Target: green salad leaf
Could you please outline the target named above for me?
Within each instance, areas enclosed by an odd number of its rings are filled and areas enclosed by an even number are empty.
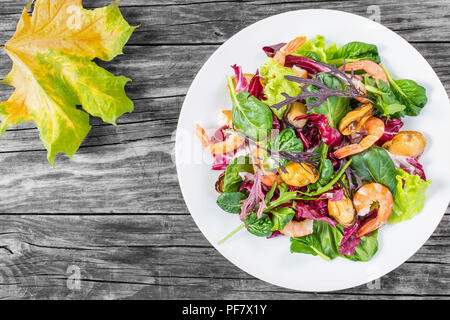
[[[253,173],[253,167],[249,158],[250,157],[240,156],[233,159],[231,163],[226,167],[225,173],[223,191],[226,192],[237,192],[242,184],[242,177],[238,174],[241,172],[246,172]]]
[[[325,40],[323,36],[317,35],[315,39],[306,41],[300,48],[295,51],[292,55],[297,56],[301,56],[312,59],[316,61],[327,62],[327,53],[329,56],[330,52],[337,50],[337,47],[334,45],[329,49],[326,48]]]
[[[315,220],[313,224],[313,233],[307,236],[296,238],[291,238],[291,246],[290,248],[291,252],[311,254],[315,256],[319,255],[319,256],[328,261],[333,259],[339,256],[339,245],[342,239],[342,235],[340,231],[326,222]]]
[[[352,162],[350,166],[365,183],[377,182],[389,188],[389,189],[394,197],[395,195],[397,183],[396,176],[397,175],[395,165],[385,149],[377,146],[373,146],[367,150],[351,157]]]
[[[272,233],[272,229],[273,225],[272,221],[268,215],[264,213],[262,217],[258,219],[256,211],[248,216],[247,217],[244,224],[247,228],[247,231],[257,236],[262,237],[266,237],[271,235]]]
[[[219,195],[217,200],[216,202],[219,207],[223,210],[229,213],[240,213],[242,204],[241,201],[246,199],[247,195],[241,192],[223,192],[223,193]]]
[[[310,113],[322,114],[326,116],[331,127],[336,128],[343,117],[351,110],[349,104],[351,99],[337,96],[329,96],[327,100],[318,107],[313,109]],[[332,75],[328,73],[319,73],[318,76],[327,87],[343,91],[347,90],[347,87],[338,79]],[[307,98],[306,101],[309,104],[313,104],[317,98]],[[307,89],[314,93],[320,91],[316,88],[311,86]]]
[[[400,103],[405,106],[405,109],[399,112],[394,116],[398,117],[402,117],[406,115],[411,116],[416,116],[420,113],[422,109],[426,104],[428,100],[426,94],[426,89],[415,82],[415,81],[406,79],[394,80],[386,70],[384,70],[388,79],[391,91],[395,96]]]
[[[377,86],[376,80],[372,78],[365,76],[365,83],[366,89],[370,98],[375,101],[374,105],[376,109],[380,112],[382,116],[387,117],[401,117],[401,112],[407,108],[397,97],[390,86],[382,81],[379,81]]]
[[[295,214],[295,212],[292,208],[286,207],[284,207],[279,209],[271,211],[272,215],[272,223],[273,221],[272,231],[277,231],[275,230],[281,231],[286,225],[288,223],[291,221]]]
[[[268,144],[267,148],[273,151],[284,151],[303,152],[303,144],[301,139],[297,137],[295,131],[291,128],[286,128],[281,131],[279,135],[271,139]],[[284,166],[290,162],[286,159],[281,157],[280,164]]]
[[[374,256],[378,250],[378,239],[377,241],[378,234],[378,230],[372,232],[367,236],[361,236],[359,245],[355,249],[355,253],[352,255],[340,255],[343,257],[353,261],[359,261],[366,262],[370,260]],[[341,226],[338,227],[342,228]]]
[[[425,202],[425,197],[426,191],[431,182],[422,180],[418,175],[411,175],[401,169],[397,169],[397,173],[396,180],[397,180],[396,193],[394,199],[393,209],[389,219],[389,223],[396,223],[410,219],[415,215],[422,210]]]
[[[326,222],[315,220],[314,222],[312,234],[304,237],[295,238],[291,238],[291,252],[317,255],[328,261],[340,256],[353,261],[369,261],[374,256],[378,249],[378,243],[377,238],[378,232],[377,230],[371,233],[368,237],[364,236],[360,238],[361,241],[355,249],[355,253],[352,255],[341,255],[339,252],[339,247],[343,237],[343,227],[339,225],[335,227]]]
[[[372,44],[354,41],[346,44],[334,52],[330,53],[327,57],[327,63],[331,65],[342,66],[345,59],[345,63],[349,63],[362,60],[370,60],[380,64],[380,59],[377,46]]]
[[[285,100],[285,97],[280,94],[285,93],[291,96],[296,96],[300,94],[301,90],[298,85],[294,82],[289,81],[285,79],[285,76],[296,76],[295,72],[291,68],[287,68],[282,66],[272,58],[269,58],[267,62],[260,69],[261,76],[265,79],[266,83],[264,90],[265,96],[267,100],[264,101],[269,107]],[[286,110],[287,106],[280,109],[271,108],[275,115],[280,119],[282,119],[284,111]]]
[[[228,77],[228,86],[232,101],[232,120],[235,128],[254,140],[258,141],[263,140],[268,136],[272,128],[273,120],[272,113],[265,103],[262,102],[248,92],[240,92],[237,95],[231,77]]]

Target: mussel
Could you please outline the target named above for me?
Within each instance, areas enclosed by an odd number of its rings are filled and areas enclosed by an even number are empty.
[[[356,133],[373,114],[373,108],[372,104],[368,103],[356,108],[348,113],[342,119],[339,124],[339,131],[344,135],[350,135]]]
[[[215,188],[218,193],[223,193],[224,181],[225,176],[225,172],[224,172],[220,174],[215,184]]]
[[[296,120],[295,119],[300,116],[306,115],[307,113],[307,109],[306,107],[303,103],[297,102],[294,103],[289,105],[284,114],[284,120],[288,123],[295,128],[300,129],[305,125],[307,121],[306,119]]]
[[[295,162],[291,162],[285,166],[286,172],[279,168],[279,173],[283,181],[290,185],[297,187],[302,187],[315,182],[319,179],[319,174],[317,169],[313,166],[307,163],[302,163],[300,164]]]
[[[345,198],[337,201],[328,200],[328,211],[329,215],[333,217],[338,223],[344,227],[349,227],[353,226],[356,222],[357,218],[353,204],[352,200],[348,199],[349,198]]]
[[[418,158],[423,152],[425,148],[426,144],[426,140],[423,134],[417,131],[401,131],[391,140],[384,143],[382,147],[391,153],[399,155]]]

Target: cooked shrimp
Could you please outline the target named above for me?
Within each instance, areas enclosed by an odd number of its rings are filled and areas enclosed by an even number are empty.
[[[378,183],[372,183],[364,185],[358,189],[353,199],[353,203],[359,216],[364,216],[370,212],[372,204],[378,203],[378,212],[376,217],[363,224],[356,234],[357,238],[363,236],[377,229],[387,222],[392,210],[393,204],[393,197],[388,188]]]
[[[232,127],[232,110],[221,110],[221,120],[222,120],[224,124],[229,125],[227,126]]]
[[[381,80],[386,83],[388,83],[387,77],[383,69],[376,63],[370,60],[363,60],[359,61],[356,61],[345,65],[345,70],[343,65],[340,70],[350,71],[363,70],[370,75],[375,79],[378,86],[378,81]],[[360,81],[356,79],[353,79],[355,86],[359,91],[365,95],[367,95],[366,89],[364,84]],[[356,98],[361,102],[366,103],[368,100],[364,98]]]
[[[202,144],[204,148],[209,148],[213,155],[227,153],[235,150],[245,142],[244,138],[237,134],[230,134],[224,141],[218,142],[213,144],[203,128],[197,123],[195,126],[194,132],[199,139]]]
[[[286,56],[289,55],[294,52],[299,48],[306,42],[307,38],[303,36],[300,36],[291,41],[278,50],[275,55],[274,58],[280,65],[284,66],[285,62]]]
[[[271,187],[277,180],[277,184],[281,184],[281,179],[279,179],[279,175],[275,172],[270,171],[268,170],[264,170],[262,160],[264,156],[263,151],[263,150],[257,147],[256,147],[252,149],[252,152],[255,156],[253,160],[257,162],[259,166],[255,163],[254,162],[253,167],[255,174],[258,170],[262,170],[261,181],[264,185]]]
[[[385,126],[382,120],[375,117],[370,117],[359,130],[360,133],[367,133],[368,135],[363,138],[358,144],[353,144],[345,146],[335,151],[334,155],[340,159],[351,155],[359,153],[369,148],[384,134]]]
[[[206,133],[204,129],[198,124],[195,124],[194,134],[195,132],[195,134],[199,139],[204,148],[209,148],[210,144],[211,146],[211,141],[209,137]]]
[[[299,221],[292,221],[288,222],[281,232],[284,235],[291,237],[301,237],[306,236],[313,233],[313,220],[309,219],[305,219],[307,220]]]

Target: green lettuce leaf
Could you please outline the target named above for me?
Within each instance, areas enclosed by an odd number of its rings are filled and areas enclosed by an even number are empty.
[[[337,50],[333,52],[329,50],[327,57],[327,63],[333,65],[342,66],[345,59],[345,63],[349,63],[362,60],[370,60],[380,64],[380,58],[378,53],[378,49],[376,45],[359,42],[354,41],[346,44]]]
[[[425,202],[425,194],[428,187],[431,183],[431,181],[424,181],[417,175],[411,175],[401,169],[397,169],[397,177],[396,175],[397,185],[393,208],[392,212],[389,218],[389,223],[396,223],[410,219],[415,215],[422,210]]]
[[[334,45],[328,49],[326,47],[325,40],[323,36],[317,35],[315,39],[306,41],[300,48],[295,51],[292,55],[297,56],[301,56],[309,58],[318,61],[327,62],[327,52],[329,55],[333,51],[337,50],[337,47]]]
[[[263,101],[269,106],[285,101],[285,97],[280,94],[285,93],[291,96],[296,96],[300,94],[301,90],[297,83],[286,80],[284,76],[296,76],[295,72],[290,68],[286,68],[282,66],[273,59],[269,58],[265,65],[260,68],[261,76],[266,79],[266,85],[264,89],[265,96],[267,100]],[[280,119],[282,118],[283,114],[287,107],[286,106],[278,110],[271,108],[275,115]]]

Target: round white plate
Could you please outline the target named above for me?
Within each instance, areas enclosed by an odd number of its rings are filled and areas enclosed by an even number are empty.
[[[176,138],[176,156],[178,176],[182,192],[188,208],[199,228],[214,247],[229,260],[247,273],[275,285],[302,291],[330,291],[353,287],[375,280],[396,268],[413,255],[429,238],[439,223],[448,205],[450,190],[449,183],[450,133],[450,104],[445,89],[428,63],[410,44],[391,30],[371,20],[344,12],[328,10],[300,10],[285,13],[267,18],[252,25],[239,32],[226,42],[209,58],[195,78],[190,88],[181,111]],[[353,262],[340,258],[327,262],[318,257],[302,254],[290,254],[288,237],[268,239],[256,237],[243,230],[238,233],[221,245],[217,245],[218,241],[240,224],[239,216],[223,212],[216,204],[217,195],[214,184],[220,172],[210,170],[211,156],[206,153],[193,134],[194,124],[199,123],[205,128],[217,128],[220,109],[231,108],[231,103],[226,87],[225,74],[234,75],[230,65],[237,64],[243,67],[244,72],[252,73],[267,60],[261,47],[288,41],[299,35],[305,35],[310,38],[322,34],[328,42],[340,45],[353,41],[360,41],[377,45],[383,64],[395,79],[413,79],[426,88],[429,101],[419,117],[408,117],[404,119],[406,129],[419,130],[425,134],[428,144],[421,161],[428,177],[433,182],[428,190],[424,209],[411,220],[397,224],[383,226],[379,233],[379,250],[370,262]]]

